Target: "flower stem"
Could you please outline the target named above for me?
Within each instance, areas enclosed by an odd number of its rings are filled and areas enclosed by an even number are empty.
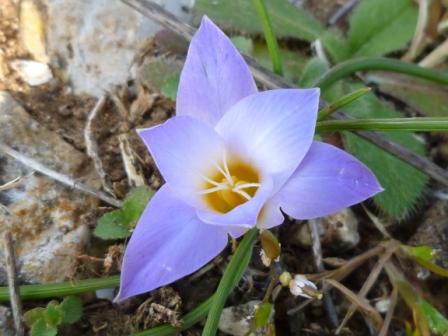
[[[321,121],[317,123],[316,130],[320,132],[325,131],[351,131],[356,130],[379,131],[412,131],[421,132],[444,131],[448,131],[448,118],[444,117],[417,117],[415,118],[386,118],[366,119],[344,120],[331,120]]]
[[[319,111],[318,117],[318,121],[321,121],[327,118],[334,112],[349,104],[355,100],[371,91],[371,88],[367,87],[363,88],[361,88],[350,93],[342,97],[336,101],[326,106],[326,107]]]
[[[236,251],[226,269],[215,293],[212,301],[205,326],[202,333],[202,336],[214,336],[217,330],[220,317],[228,296],[233,288],[235,287],[243,275],[252,255],[252,250],[258,236],[258,228],[253,228],[245,234]]]
[[[282,62],[279,47],[275,35],[273,31],[272,26],[267,10],[264,0],[253,0],[254,5],[260,19],[262,26],[268,49],[271,59],[273,68],[273,72],[279,75],[283,75]]]
[[[350,59],[333,67],[320,78],[317,81],[314,86],[320,87],[322,89],[326,89],[339,80],[349,76],[359,71],[376,70],[381,70],[405,74],[410,76],[417,77],[435,82],[441,84],[448,85],[448,72],[436,71],[421,67],[417,65],[405,62],[395,59],[380,57]]]
[[[112,288],[118,286],[119,282],[119,276],[112,276],[103,278],[80,280],[75,280],[67,282],[52,284],[46,284],[26,285],[20,286],[20,297],[24,300],[53,298],[93,291],[98,289],[107,288]],[[0,302],[9,300],[9,294],[8,287],[0,287]]]

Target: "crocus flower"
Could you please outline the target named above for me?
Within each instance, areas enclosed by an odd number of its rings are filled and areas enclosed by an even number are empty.
[[[284,219],[283,212],[297,219],[308,219],[328,215],[369,198],[382,190],[376,178],[368,168],[352,156],[334,146],[313,140],[319,100],[319,89],[283,89],[258,92],[255,82],[244,60],[224,33],[205,16],[189,47],[187,58],[181,74],[177,97],[176,116],[158,126],[138,131],[140,136],[148,148],[166,182],[150,201],[140,219],[126,249],[122,268],[120,289],[117,301],[166,285],[197,270],[217,255],[226,247],[229,235],[239,237],[248,229],[256,226],[263,230],[281,224]]]

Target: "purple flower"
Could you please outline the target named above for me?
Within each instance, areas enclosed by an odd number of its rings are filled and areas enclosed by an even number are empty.
[[[121,285],[117,301],[166,285],[197,270],[221,252],[228,242],[228,234],[238,238],[248,229],[255,226],[266,229],[282,224],[284,217],[280,210],[297,219],[308,219],[328,215],[369,198],[382,190],[376,178],[368,168],[352,156],[333,146],[313,140],[319,99],[319,89],[283,89],[258,92],[253,78],[244,60],[226,36],[205,16],[190,45],[186,62],[181,75],[177,97],[177,116],[156,127],[140,130],[139,134],[147,146],[166,182],[148,204],[127,246],[121,276]]]

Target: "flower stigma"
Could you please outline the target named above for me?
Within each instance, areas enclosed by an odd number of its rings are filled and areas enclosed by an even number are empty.
[[[226,213],[238,206],[248,201],[254,197],[260,185],[260,176],[256,168],[245,160],[235,156],[228,158],[224,154],[221,162],[215,164],[207,176],[202,176],[204,183],[199,193],[203,196],[204,200],[208,207],[217,212],[222,213]]]

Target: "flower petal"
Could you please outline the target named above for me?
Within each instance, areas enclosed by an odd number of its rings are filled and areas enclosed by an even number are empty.
[[[281,225],[284,221],[284,216],[280,209],[280,203],[278,198],[274,196],[274,198],[270,199],[263,207],[261,211],[257,220],[257,227],[261,229],[269,229],[276,226]]]
[[[197,270],[221,252],[225,247],[228,240],[226,232],[221,227],[208,225],[201,222],[196,216],[194,209],[190,207],[175,197],[169,186],[165,184],[156,194],[150,202],[143,213],[126,249],[122,269],[119,293],[115,301],[121,301],[129,297],[153,290],[183,277]]]
[[[311,145],[315,128],[319,97],[319,89],[281,89],[261,92],[242,99],[227,112],[216,126],[216,130],[231,148],[243,157],[248,157],[255,161],[261,170],[272,177],[274,182],[274,191],[279,189],[295,170]]]
[[[280,200],[282,210],[296,219],[309,219],[329,215],[352,205],[359,203],[383,190],[378,181],[370,169],[354,157],[340,149],[328,144],[314,141],[307,154],[291,178],[276,195]]]
[[[214,126],[229,108],[242,98],[257,92],[256,85],[247,65],[242,57],[227,36],[211,21],[206,17],[204,17],[198,30],[191,42],[185,64],[181,74],[178,90],[176,109],[177,115],[187,115],[209,123]]]
[[[180,198],[189,204],[196,207],[205,207],[198,193],[199,187],[204,181],[201,176],[206,176],[211,168],[218,162],[222,161],[225,152],[224,143],[218,134],[210,127],[206,124],[200,121],[187,116],[171,118],[163,124],[149,129],[139,130],[139,134],[147,146],[157,165],[162,175],[171,188],[176,191],[176,196]]]

